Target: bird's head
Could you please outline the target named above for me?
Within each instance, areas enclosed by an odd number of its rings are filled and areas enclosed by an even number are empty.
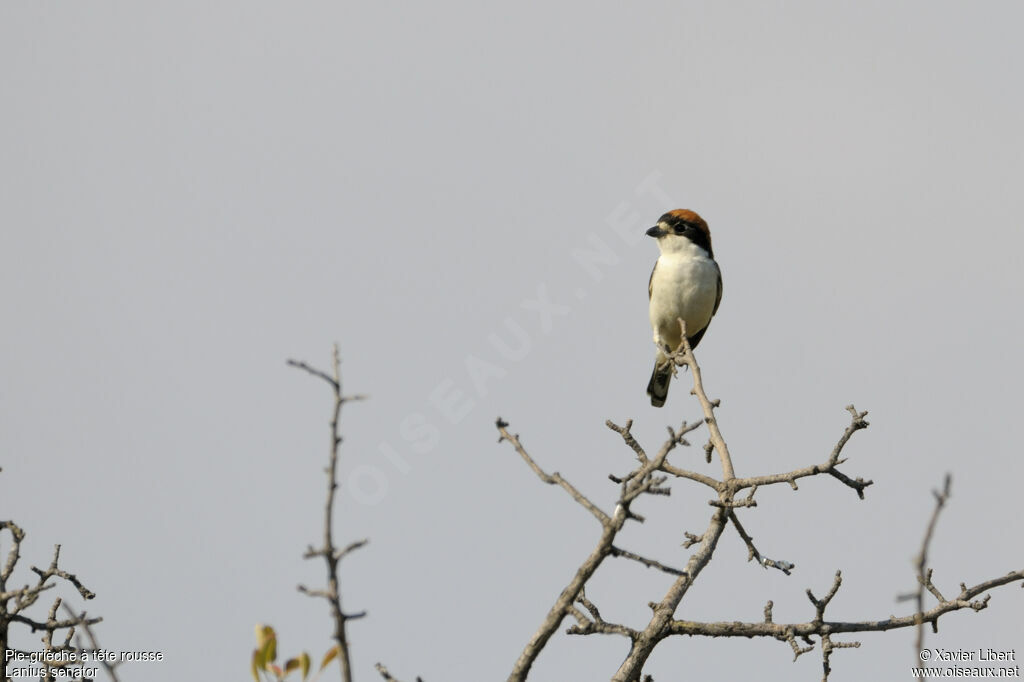
[[[710,232],[707,224],[696,212],[686,209],[675,209],[664,214],[660,217],[657,224],[646,231],[647,235],[656,238],[662,251],[674,251],[689,248],[690,243],[705,250],[709,257],[713,257]]]

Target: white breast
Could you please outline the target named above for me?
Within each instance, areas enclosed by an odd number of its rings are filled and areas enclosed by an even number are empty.
[[[718,291],[719,270],[715,262],[704,255],[701,250],[695,249],[660,254],[652,279],[649,313],[655,341],[669,346],[674,350],[682,342],[677,320],[681,318],[686,322],[687,335],[692,336],[709,324],[713,313]]]

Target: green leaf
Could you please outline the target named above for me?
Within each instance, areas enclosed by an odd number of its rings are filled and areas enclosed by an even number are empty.
[[[257,624],[255,627],[255,632],[257,640],[258,646],[262,647],[268,639],[276,639],[276,634],[273,628],[269,625]]]
[[[263,658],[266,665],[276,660],[277,653],[276,648],[276,637],[269,637],[264,643],[262,649]]]

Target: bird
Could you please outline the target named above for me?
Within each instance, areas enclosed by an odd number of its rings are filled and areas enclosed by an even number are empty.
[[[708,225],[696,212],[686,209],[674,209],[662,215],[655,226],[646,231],[646,235],[656,239],[660,254],[652,271],[649,282],[649,315],[657,350],[654,368],[647,390],[653,407],[662,407],[666,400],[673,371],[673,362],[669,356],[678,350],[682,343],[682,335],[678,320],[685,320],[687,337],[691,349],[695,349],[703,337],[720,304],[722,296],[722,280],[720,268],[714,258]]]

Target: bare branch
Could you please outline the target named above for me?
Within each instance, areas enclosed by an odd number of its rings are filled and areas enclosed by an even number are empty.
[[[795,564],[785,561],[771,559],[762,555],[757,549],[753,543],[753,539],[745,530],[734,511],[730,511],[729,515],[729,519],[732,523],[748,548],[748,561],[756,559],[759,564],[767,569],[769,567],[778,569],[788,576],[795,568]]]
[[[328,383],[332,388],[334,402],[330,424],[329,464],[325,471],[327,476],[327,494],[324,512],[324,527],[321,548],[309,547],[303,557],[308,558],[323,557],[327,572],[327,588],[320,590],[312,590],[300,584],[299,591],[309,596],[323,598],[328,602],[334,625],[333,639],[337,646],[342,682],[352,682],[351,661],[346,629],[346,622],[364,616],[365,612],[346,614],[342,608],[338,567],[342,557],[366,544],[366,540],[357,541],[340,550],[335,546],[333,536],[333,511],[336,493],[338,487],[337,474],[340,444],[342,440],[339,431],[340,412],[345,402],[365,399],[360,395],[349,397],[343,396],[340,369],[340,353],[336,343],[332,355],[332,375],[300,361],[288,360],[288,365],[302,370]]]
[[[864,499],[864,489],[873,484],[871,480],[865,481],[861,478],[852,479],[835,468],[843,462],[839,457],[843,449],[854,433],[868,427],[869,423],[863,419],[867,412],[857,412],[853,405],[849,405],[846,409],[851,413],[852,418],[826,462],[783,473],[737,479],[731,482],[737,491],[748,487],[770,485],[780,483],[788,483],[795,491],[797,487],[796,481],[801,478],[823,474],[828,474],[836,478],[855,491],[860,499]]]
[[[830,621],[819,618],[818,604],[826,605],[838,588],[839,578],[833,584],[833,588],[824,599],[818,600],[809,595],[816,610],[816,618],[808,622],[792,624],[781,624],[770,622],[747,623],[734,621],[713,623],[678,620],[671,622],[669,630],[672,635],[723,637],[771,637],[785,641],[789,632],[798,637],[821,636],[825,634],[833,634],[864,632],[880,632],[917,626],[921,620],[926,623],[936,622],[943,614],[963,609],[982,610],[987,606],[988,597],[982,600],[973,600],[976,596],[993,588],[1024,580],[1024,569],[968,587],[963,586],[960,593],[953,599],[942,602],[921,614],[915,613],[901,617],[891,617],[885,620],[848,622]]]
[[[386,682],[398,682],[398,680],[392,676],[386,667],[379,662],[375,664],[375,668]]]
[[[630,431],[633,423],[633,419],[628,419],[622,427],[615,424],[610,420],[606,420],[605,424],[610,429],[620,434],[624,441],[630,448],[634,450],[641,465],[647,464],[648,460],[647,456],[644,450],[632,435]]]
[[[722,483],[713,478],[700,473],[678,468],[667,463],[661,465],[660,470],[677,477],[695,481],[711,488],[716,491],[721,491]]]
[[[507,432],[508,423],[499,417],[495,423],[500,435],[498,442],[507,441],[544,483],[561,486],[578,503],[599,520],[602,526],[602,534],[596,546],[580,566],[570,582],[562,591],[537,630],[523,649],[508,678],[509,682],[523,682],[540,652],[566,616],[574,612],[574,603],[586,583],[609,554],[615,537],[628,517],[628,503],[618,505],[613,516],[609,517],[567,481],[558,474],[547,475],[525,450],[517,436]]]
[[[619,504],[610,518],[557,473],[547,475],[526,452],[517,436],[508,432],[506,422],[498,418],[499,442],[507,439],[543,482],[561,487],[603,523],[601,539],[556,602],[518,660],[508,681],[520,682],[561,620],[569,615],[577,622],[566,631],[571,634],[613,634],[628,637],[632,645],[611,682],[634,682],[643,678],[643,667],[656,645],[671,635],[726,637],[771,637],[790,644],[796,658],[813,650],[816,636],[821,643],[824,680],[829,676],[832,654],[838,649],[860,647],[860,642],[836,642],[833,637],[845,633],[883,631],[928,623],[934,626],[944,613],[967,608],[977,611],[986,608],[990,597],[977,598],[982,591],[1024,579],[1024,570],[969,587],[962,584],[959,596],[947,601],[931,581],[931,572],[920,561],[919,584],[940,602],[933,609],[879,621],[849,622],[826,620],[826,610],[842,585],[842,573],[837,571],[829,591],[819,600],[810,589],[806,593],[814,608],[814,618],[806,623],[774,623],[772,601],[766,604],[762,623],[731,622],[709,623],[675,620],[675,611],[712,556],[727,524],[731,522],[748,548],[748,559],[790,575],[796,566],[792,563],[763,556],[738,518],[737,508],[756,508],[755,494],[758,486],[787,483],[795,490],[800,478],[827,473],[855,491],[861,499],[872,481],[848,476],[837,468],[845,462],[841,455],[854,433],[867,427],[866,412],[858,412],[853,405],[846,406],[851,418],[825,462],[785,473],[736,479],[732,460],[714,414],[720,402],[708,399],[702,383],[701,371],[687,342],[683,325],[683,345],[672,357],[674,364],[689,366],[694,384],[692,392],[701,404],[710,436],[705,452],[709,455],[717,451],[723,469],[722,480],[670,465],[666,458],[677,445],[689,445],[683,436],[698,426],[684,423],[678,431],[669,428],[669,438],[653,457],[633,438],[631,420],[620,426],[608,420],[605,426],[619,434],[635,455],[639,466],[623,476],[609,475],[620,487]],[[668,495],[667,478],[658,472],[703,484],[718,493],[709,503],[714,509],[708,526],[702,534],[685,533],[684,548],[697,547],[682,570],[619,548],[613,541],[627,519],[644,520],[629,508],[631,503],[645,493]],[[660,601],[648,603],[653,613],[643,630],[605,621],[596,606],[584,595],[584,586],[606,556],[610,556],[628,559],[676,577]],[[746,497],[737,498],[738,492],[747,489]]]
[[[59,568],[61,545],[55,545],[50,565],[44,570],[34,566],[29,568],[37,577],[36,584],[9,589],[8,585],[20,556],[21,544],[26,534],[14,521],[0,521],[0,531],[7,530],[13,539],[5,562],[0,572],[0,651],[7,651],[9,647],[9,627],[13,622],[27,627],[33,632],[43,632],[42,641],[47,651],[57,651],[74,650],[72,643],[76,627],[100,623],[102,618],[77,617],[73,613],[70,619],[58,620],[57,612],[64,601],[59,597],[54,598],[44,621],[27,615],[27,610],[35,604],[41,595],[57,586],[56,579],[64,580],[74,586],[82,598],[87,600],[95,597],[94,593],[83,585],[76,575]],[[48,665],[44,660],[43,665],[47,670],[67,667],[68,663]],[[54,642],[54,636],[63,630],[63,642]],[[9,649],[15,653],[28,654],[18,649]]]
[[[637,491],[636,486],[643,485],[647,478],[655,471],[662,471],[676,475],[674,471],[668,471],[667,458],[677,445],[689,446],[684,436],[700,427],[700,422],[690,425],[684,421],[677,431],[668,426],[668,437],[652,460],[644,456],[642,466],[621,477],[609,477],[616,482],[625,485],[623,491],[631,491],[633,498],[642,491]],[[717,490],[717,482],[710,478],[699,474],[693,474],[694,480],[709,481],[711,486]],[[621,428],[609,421],[605,423],[613,430],[621,433]]]
[[[382,663],[379,662],[375,664],[375,668],[385,681],[386,682],[399,682],[398,679],[393,677],[388,670]],[[415,682],[423,682],[422,677],[417,677]]]
[[[679,349],[672,357],[674,363],[687,365],[692,373],[694,387],[690,392],[697,397],[703,409],[705,422],[708,426],[711,444],[718,453],[722,464],[724,481],[729,481],[735,477],[731,457],[714,415],[714,410],[721,402],[709,400],[704,390],[702,381],[701,372],[693,354],[686,333],[686,326],[683,320],[679,319],[682,343]]]
[[[321,370],[312,367],[305,362],[292,359],[287,359],[286,364],[292,367],[300,369],[327,382],[336,391],[340,391],[340,386],[336,378]]]
[[[631,503],[642,493],[665,494],[662,484],[665,478],[652,475],[663,465],[668,454],[679,444],[685,444],[684,434],[694,429],[684,423],[678,432],[669,429],[669,437],[653,459],[637,454],[642,466],[623,477],[615,478],[620,485],[620,496],[613,515],[608,516],[557,473],[548,476],[524,449],[518,437],[507,430],[508,423],[498,417],[496,425],[500,435],[499,442],[508,441],[544,483],[558,485],[567,491],[574,500],[593,514],[602,523],[602,534],[596,546],[577,570],[573,578],[563,590],[517,660],[509,677],[509,682],[521,682],[525,680],[536,658],[565,617],[570,615],[578,619],[579,611],[573,606],[586,583],[608,556],[612,555],[614,539],[628,519],[643,520],[642,516],[631,511]],[[613,632],[617,634],[628,634],[621,625],[594,623],[580,624],[573,632],[579,634],[594,632]],[[621,435],[628,432],[628,423],[626,427],[611,428]]]
[[[815,621],[821,621],[824,617],[824,611],[837,592],[842,583],[841,571],[837,571],[835,575],[833,583],[829,591],[822,600],[818,600],[808,587],[806,591],[807,596],[815,607],[816,611]]]
[[[522,682],[526,680],[530,669],[539,654],[564,618],[572,612],[573,605],[584,586],[610,552],[610,548],[618,531],[626,520],[625,507],[619,506],[609,524],[603,526],[602,535],[594,549],[577,570],[569,584],[564,588],[549,611],[538,629],[531,638],[517,660],[508,678],[509,682]]]
[[[31,570],[39,576],[39,584],[41,585],[47,581],[52,577],[59,577],[71,583],[78,591],[82,598],[87,600],[95,598],[95,593],[85,587],[79,580],[76,575],[69,573],[58,568],[58,564],[61,546],[60,544],[56,544],[50,566],[44,571],[36,567],[31,567]]]
[[[699,544],[703,539],[703,534],[699,536],[689,532],[684,532],[684,536],[686,539],[682,545],[684,548],[688,548],[696,544]]]
[[[812,644],[804,647],[800,647],[792,631],[788,631],[786,634],[786,640],[790,645],[794,652],[794,662],[802,655],[811,651],[815,648]]]
[[[607,622],[602,618],[598,609],[586,596],[584,590],[581,589],[576,601],[584,607],[590,615],[589,619],[573,606],[571,609],[572,615],[576,618],[577,624],[567,629],[566,634],[574,635],[611,634],[623,636],[631,639],[636,636],[636,632],[624,625]]]
[[[747,507],[757,507],[756,501],[749,497],[738,500],[731,500],[725,501],[718,499],[709,500],[708,503],[711,506],[729,510]]]
[[[604,527],[610,523],[610,517],[601,510],[557,472],[549,475],[541,469],[527,452],[520,442],[518,435],[509,433],[507,429],[509,424],[499,417],[496,421],[496,426],[500,434],[499,442],[508,441],[528,465],[544,483],[560,486],[579,504],[595,516]]]
[[[88,641],[88,647],[82,646],[80,641],[77,648],[81,651],[95,654],[100,648],[91,626],[96,623],[100,619],[89,619],[84,611],[80,614],[75,614],[71,608],[64,604],[64,607],[68,614],[78,621],[78,625]],[[105,657],[98,659],[112,682],[120,682],[116,670],[119,666],[123,664],[123,661],[112,662]]]
[[[592,619],[598,621],[602,620],[599,610],[593,602],[588,599],[585,593],[585,588],[582,588],[577,597],[576,601],[585,608],[590,615]]]
[[[935,505],[923,538],[921,548],[915,560],[917,572],[918,587],[914,596],[918,613],[924,612],[924,593],[926,589],[937,598],[940,603],[944,601],[941,594],[931,582],[932,570],[927,567],[928,554],[930,545],[938,520],[939,515],[951,495],[951,487],[952,477],[948,472],[945,476],[942,491],[934,490]],[[920,652],[924,644],[924,621],[918,624],[915,646],[915,651]],[[933,628],[937,627],[937,621],[932,621]]]
[[[822,655],[823,663],[823,675],[822,682],[827,682],[829,675],[831,672],[830,659],[831,655],[835,649],[848,648],[858,648],[861,646],[860,642],[833,642],[830,634],[824,634],[821,638]]]
[[[683,571],[662,564],[658,562],[627,551],[614,546],[610,547],[610,554],[615,557],[619,557],[629,559],[640,563],[649,568],[655,568],[669,574],[680,576],[684,575]]]
[[[730,515],[736,506],[753,506],[753,490],[760,482],[749,478],[746,485],[741,485],[736,481],[731,457],[714,415],[719,402],[709,400],[703,387],[700,370],[686,337],[684,321],[680,320],[682,343],[680,348],[672,357],[674,363],[687,365],[691,371],[694,386],[691,393],[698,397],[704,412],[704,420],[708,427],[711,445],[719,456],[723,471],[723,482],[718,488],[719,499],[711,502],[716,507],[708,527],[700,537],[698,549],[690,558],[685,569],[685,575],[677,578],[661,601],[654,605],[652,617],[646,628],[638,633],[626,658],[612,678],[612,682],[630,682],[639,678],[644,664],[660,640],[667,636],[671,620],[678,605],[710,559],[721,536]],[[752,489],[746,500],[735,501],[734,496],[737,491],[747,487]],[[687,533],[687,547],[696,542],[696,536]]]
[[[365,538],[358,541],[353,542],[344,548],[336,552],[336,559],[339,561],[349,554],[359,549],[368,544],[369,540]]]
[[[612,678],[612,682],[629,682],[638,678],[646,661],[655,647],[668,633],[675,610],[704,567],[708,564],[726,525],[727,512],[722,509],[715,509],[708,527],[702,536],[699,547],[689,559],[684,570],[684,574],[676,579],[660,602],[652,605],[653,614],[650,621],[643,631],[637,632],[628,655]]]
[[[329,590],[313,589],[309,588],[301,584],[296,587],[299,592],[311,597],[318,598],[323,598],[329,601],[333,599],[334,595]]]
[[[622,624],[609,623],[604,621],[589,621],[584,624],[578,624],[570,626],[566,631],[566,634],[575,635],[608,634],[624,636],[631,639],[636,636],[636,631]]]
[[[25,536],[25,532],[16,524],[12,521],[0,521],[0,531],[6,530],[12,535],[12,544],[6,561],[2,569],[0,569],[0,599],[7,599],[6,592],[6,583],[13,573],[14,568],[20,556],[20,546]]]

